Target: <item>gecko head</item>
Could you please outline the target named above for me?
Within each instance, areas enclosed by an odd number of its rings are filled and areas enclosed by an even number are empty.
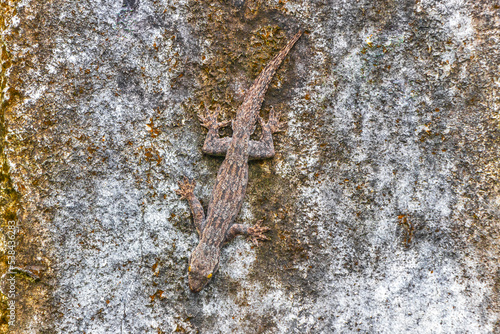
[[[200,292],[209,282],[218,269],[220,250],[218,247],[211,246],[203,244],[199,244],[194,250],[189,261],[188,273],[189,285],[190,289],[194,292]]]

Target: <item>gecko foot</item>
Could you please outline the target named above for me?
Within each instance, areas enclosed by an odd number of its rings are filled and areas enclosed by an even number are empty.
[[[272,106],[269,114],[269,118],[267,123],[264,122],[262,118],[259,118],[260,123],[262,127],[268,127],[271,133],[274,133],[283,132],[285,129],[286,124],[279,121],[281,114],[281,112],[276,112],[274,108]]]
[[[205,114],[203,115],[198,115],[198,117],[200,121],[200,125],[210,130],[211,129],[217,130],[224,127],[228,126],[232,122],[230,121],[217,122],[217,118],[220,113],[220,108],[218,105],[215,111],[216,112],[210,112],[209,108],[205,108]]]
[[[254,227],[248,228],[248,235],[250,240],[257,246],[259,245],[257,240],[269,240],[269,238],[262,233],[264,233],[270,230],[270,228],[268,227],[264,227],[260,226],[262,220],[261,220],[256,223]]]
[[[181,195],[181,199],[189,199],[193,194],[195,186],[195,181],[189,182],[189,178],[184,177],[182,183],[180,180],[178,183],[179,187],[180,188],[175,191],[180,197]]]

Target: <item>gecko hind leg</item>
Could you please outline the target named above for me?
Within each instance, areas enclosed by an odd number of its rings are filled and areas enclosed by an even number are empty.
[[[248,237],[257,247],[258,245],[258,240],[269,240],[269,238],[263,234],[271,229],[268,227],[263,227],[259,224],[261,224],[262,220],[259,220],[253,227],[249,227],[242,224],[235,224],[231,226],[226,235],[224,242],[225,243],[229,242],[239,235],[243,235]]]
[[[200,125],[208,129],[208,133],[206,138],[202,149],[203,153],[211,155],[220,156],[224,156],[226,153],[232,139],[228,137],[222,138],[219,137],[219,129],[230,125],[231,121],[218,122],[217,118],[220,113],[220,108],[218,105],[215,112],[210,112],[207,107],[204,115],[199,115]]]
[[[258,119],[262,128],[262,135],[259,141],[250,141],[249,155],[249,159],[253,160],[257,160],[270,158],[274,157],[275,153],[272,134],[284,131],[285,124],[279,121],[281,113],[275,111],[273,107],[271,107],[268,123],[264,122],[263,118],[259,116]]]
[[[184,177],[182,182],[180,181],[178,182],[179,188],[176,192],[182,199],[187,199],[193,216],[194,224],[198,234],[200,237],[204,228],[205,220],[205,216],[203,208],[200,202],[194,194],[195,181],[189,182],[188,178]]]

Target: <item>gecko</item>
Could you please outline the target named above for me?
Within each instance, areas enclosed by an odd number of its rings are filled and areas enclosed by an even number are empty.
[[[226,156],[219,169],[209,203],[206,215],[200,202],[194,194],[195,182],[185,178],[178,182],[179,188],[175,191],[181,198],[188,201],[196,230],[199,236],[199,242],[190,257],[188,265],[188,280],[190,291],[199,292],[208,284],[218,269],[221,249],[223,245],[240,235],[247,236],[258,246],[258,240],[268,240],[264,233],[271,229],[260,225],[261,221],[257,222],[252,228],[241,224],[234,224],[243,202],[248,181],[248,160],[255,160],[272,158],[275,154],[272,134],[283,131],[284,124],[279,121],[280,113],[271,108],[268,121],[266,123],[259,114],[268,87],[275,73],[287,55],[304,31],[301,30],[290,39],[286,45],[267,65],[261,72],[245,95],[233,121],[218,122],[217,117],[220,112],[220,106],[212,113],[207,107],[204,114],[198,116],[202,126],[209,130],[201,152],[209,155]],[[229,126],[232,122],[233,136],[221,138],[219,134],[219,129]],[[250,136],[255,132],[257,120],[262,128],[262,134],[259,141],[250,140]]]

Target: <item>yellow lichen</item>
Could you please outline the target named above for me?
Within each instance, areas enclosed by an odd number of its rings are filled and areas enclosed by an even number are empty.
[[[7,162],[4,150],[7,131],[5,123],[5,113],[12,109],[18,100],[19,95],[13,87],[9,87],[7,75],[9,69],[12,65],[11,56],[7,48],[5,41],[2,36],[1,42],[0,57],[1,64],[0,69],[0,211],[2,232],[0,232],[0,238],[4,241],[7,221],[15,221],[17,218],[16,213],[19,208],[19,195],[15,190],[12,183],[9,172],[9,166]],[[8,300],[7,296],[0,294],[0,333],[7,333],[9,329],[8,324],[9,319],[7,305]],[[16,13],[15,4],[11,2],[10,5],[3,4],[0,8],[0,31],[6,30],[6,21]],[[8,255],[5,251],[5,245],[2,244],[2,251],[0,254],[0,273],[3,274],[8,270]]]

